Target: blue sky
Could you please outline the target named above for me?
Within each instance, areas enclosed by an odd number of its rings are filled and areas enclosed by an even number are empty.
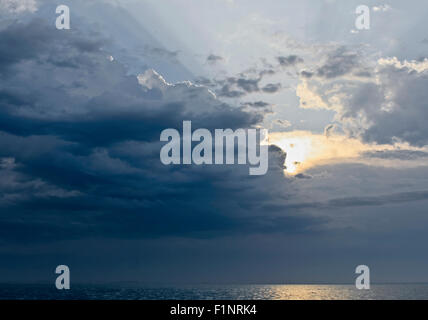
[[[428,71],[428,35],[424,24],[428,5],[423,1],[365,1],[370,10],[370,30],[355,30],[355,9],[361,1],[250,1],[230,0],[106,1],[0,0],[0,280],[30,282],[53,279],[56,265],[68,264],[76,282],[140,281],[146,283],[353,283],[355,266],[365,264],[371,267],[373,282],[428,281],[427,233],[428,171],[428,131],[426,127]],[[247,166],[164,166],[159,159],[161,130],[180,127],[183,120],[192,120],[192,126],[211,129],[263,127],[270,130],[269,173],[258,177],[248,176]],[[60,3],[70,6],[71,30],[55,29],[55,9]]]

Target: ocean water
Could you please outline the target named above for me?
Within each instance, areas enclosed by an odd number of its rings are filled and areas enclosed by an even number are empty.
[[[60,300],[67,299],[73,300],[77,299],[126,300],[161,300],[165,299],[180,300],[232,300],[236,299],[241,300],[335,300],[353,300],[357,299],[370,300],[398,299],[409,300],[417,299],[428,300],[428,284],[407,284],[373,285],[370,290],[358,290],[352,285],[209,285],[187,286],[164,286],[152,287],[132,285],[78,285],[72,286],[70,290],[58,290],[52,285],[23,285],[1,284],[0,289],[0,300],[21,299],[31,300],[38,299]]]

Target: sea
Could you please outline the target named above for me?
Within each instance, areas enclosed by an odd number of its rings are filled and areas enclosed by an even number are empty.
[[[305,284],[299,285],[198,285],[174,286],[147,286],[131,284],[97,285],[72,285],[70,290],[58,290],[51,284],[34,284],[30,285],[18,284],[0,284],[0,300],[166,300],[289,300],[428,300],[428,284],[373,284],[369,290],[358,290],[352,285],[309,285]]]

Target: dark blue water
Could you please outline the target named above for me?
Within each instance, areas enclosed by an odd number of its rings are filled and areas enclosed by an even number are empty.
[[[1,284],[0,289],[0,299],[52,299],[56,300],[63,299],[96,299],[107,300],[118,299],[133,300],[176,299],[185,300],[196,299],[200,300],[215,299],[229,300],[234,299],[262,299],[271,300],[308,299],[312,300],[361,299],[428,299],[428,284],[405,284],[383,285],[372,285],[371,290],[357,290],[354,286],[348,285],[210,285],[188,286],[164,286],[152,287],[132,285],[114,285],[110,286],[100,285],[73,285],[70,290],[58,290],[52,285],[21,285]]]

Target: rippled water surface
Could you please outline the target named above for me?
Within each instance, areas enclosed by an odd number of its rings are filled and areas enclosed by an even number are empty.
[[[76,285],[67,291],[58,291],[51,285],[8,285],[0,285],[0,299],[125,299],[129,300],[144,299],[181,299],[185,300],[192,299],[264,299],[268,300],[309,299],[326,299],[330,300],[341,299],[428,299],[428,284],[375,285],[369,290],[357,290],[354,286],[348,285],[216,285],[156,287],[151,287],[132,285],[111,286],[91,285]]]

